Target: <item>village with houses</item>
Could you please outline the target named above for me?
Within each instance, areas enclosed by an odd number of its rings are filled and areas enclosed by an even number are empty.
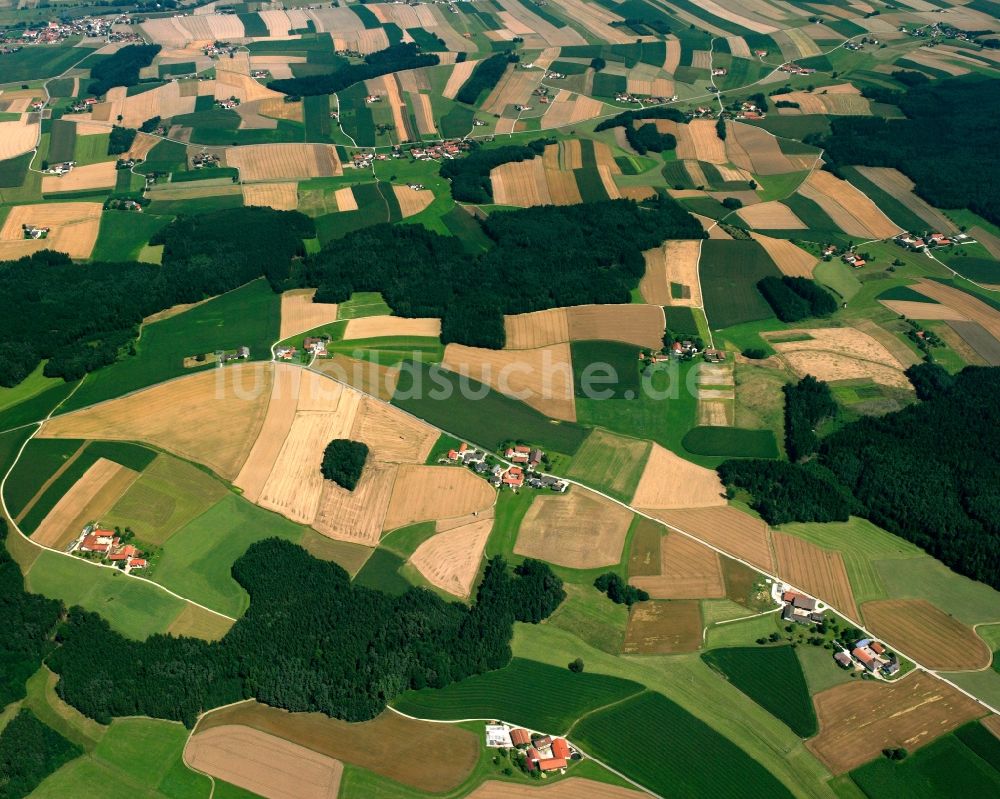
[[[486,479],[496,488],[501,489],[505,487],[515,491],[525,486],[535,489],[544,489],[564,493],[569,486],[569,482],[551,475],[545,474],[539,469],[546,463],[546,455],[542,450],[521,444],[511,444],[502,448],[504,461],[480,449],[472,448],[463,441],[457,449],[452,449],[441,459],[442,463],[466,466]]]
[[[106,529],[97,521],[84,527],[81,533],[67,548],[67,552],[111,565],[127,573],[148,568],[149,564],[144,552],[133,545],[124,541],[122,537],[130,537],[130,531],[126,531],[124,536],[117,531]]]
[[[528,774],[537,775],[542,778],[549,774],[558,773],[565,773],[571,762],[581,760],[583,755],[564,738],[553,736],[500,722],[487,723],[485,730],[485,740],[487,748],[497,750],[504,754],[510,753],[512,761]]]

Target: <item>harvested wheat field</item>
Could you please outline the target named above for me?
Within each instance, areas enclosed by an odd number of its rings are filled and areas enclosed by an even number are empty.
[[[976,322],[988,331],[995,338],[1000,339],[1000,312],[978,299],[956,288],[948,286],[929,280],[921,280],[911,288],[964,314],[971,321]]]
[[[818,155],[787,156],[781,152],[776,138],[765,130],[749,125],[730,122],[727,125],[727,138],[725,144],[727,159],[739,167],[753,173],[766,176],[785,173],[809,168],[817,161]]]
[[[244,103],[260,100],[275,99],[283,100],[285,96],[266,87],[247,75],[234,72],[217,69],[214,90],[215,99],[223,100],[235,95]],[[248,145],[252,146],[269,146],[267,145]]]
[[[813,92],[795,91],[782,95],[781,99],[800,104],[798,108],[777,108],[777,113],[784,115],[820,114],[835,115],[871,115],[871,108],[868,100],[860,95],[859,91],[849,83],[821,88]]]
[[[945,304],[916,301],[892,300],[879,300],[883,305],[899,315],[918,320],[968,321],[968,316]]]
[[[1000,740],[1000,715],[991,715],[981,720],[981,723]]]
[[[621,198],[632,199],[640,202],[655,197],[657,193],[655,189],[651,186],[620,186],[618,191]]]
[[[777,201],[771,201],[745,206],[736,213],[753,228],[765,230],[778,230],[803,229],[807,226],[785,205]]]
[[[40,124],[27,124],[22,116],[21,120],[6,121],[0,122],[0,161],[12,158],[32,150],[38,144]]]
[[[627,654],[656,655],[692,652],[701,648],[703,627],[700,602],[688,600],[654,601],[636,603],[631,607],[622,653]]]
[[[160,139],[145,133],[139,132],[127,154],[128,158],[144,160],[155,145],[159,143]]]
[[[635,576],[630,578],[631,583],[649,592],[653,599],[689,599],[720,598],[726,595],[719,556],[715,551],[686,536],[676,532],[670,532],[660,540],[660,573],[654,576]]]
[[[56,417],[45,423],[38,435],[44,437],[134,441],[145,441],[188,460],[207,465],[226,480],[233,480],[252,449],[263,424],[272,383],[272,368],[259,364],[241,364],[203,371],[85,409]]]
[[[432,191],[427,189],[414,190],[404,185],[393,185],[392,188],[400,207],[403,218],[408,218],[419,213],[428,207],[434,201],[434,195]]]
[[[551,203],[555,205],[565,205],[580,204],[582,200],[575,174],[571,171],[562,171],[546,167],[545,172],[546,185]],[[649,187],[635,187],[634,188],[646,189]],[[632,197],[636,199],[644,199],[644,197]]]
[[[255,206],[268,207],[278,210],[294,210],[298,207],[297,182],[278,182],[274,183],[246,184],[242,186],[244,206]]]
[[[72,258],[81,260],[88,258],[93,250],[99,231],[102,204],[93,202],[65,202],[15,206],[10,211],[0,231],[0,260],[13,260],[45,249],[63,252]],[[23,225],[51,228],[46,239],[33,240],[24,239]]]
[[[991,660],[991,650],[973,630],[923,599],[892,599],[867,602],[862,606],[865,623],[874,633],[898,645],[902,651],[928,668],[947,671],[973,670],[989,667]]]
[[[117,177],[116,165],[114,161],[108,161],[85,166],[75,167],[67,174],[61,176],[47,175],[42,178],[42,194],[49,194],[84,191],[96,189],[110,188],[115,185]]]
[[[574,306],[567,309],[569,339],[574,340],[599,340],[620,341],[654,349],[661,347],[664,328],[663,309],[655,305],[631,304],[614,305],[590,305]]]
[[[287,96],[262,99],[246,105],[255,109],[257,114],[274,119],[282,119],[303,122],[304,115],[302,102],[287,102]]]
[[[343,340],[347,341],[383,337],[424,337],[439,338],[441,329],[440,319],[430,318],[411,318],[383,315],[353,318],[349,320],[344,331]]]
[[[600,116],[605,110],[604,104],[600,101],[582,94],[571,95],[568,91],[561,90],[549,107],[542,118],[542,127],[546,129],[559,128],[569,125],[576,124]]]
[[[342,354],[336,354],[331,357],[316,361],[311,368],[314,371],[327,375],[360,391],[387,402],[391,400],[395,392],[400,370],[398,366],[385,366],[374,361],[353,358]]]
[[[349,211],[358,210],[359,206],[350,186],[335,190],[334,196],[338,211]]]
[[[341,762],[300,745],[249,727],[234,725],[224,725],[207,730],[191,737],[184,748],[184,761],[189,767],[269,799],[337,799],[343,768]]]
[[[742,559],[769,572],[773,572],[774,566],[770,543],[768,526],[762,521],[729,506],[705,508],[645,511],[652,516],[678,528],[737,558]]]
[[[217,641],[226,635],[231,628],[234,622],[228,618],[219,615],[187,602],[181,612],[171,623],[165,632],[178,637],[184,636],[200,638],[207,641]]]
[[[805,744],[835,775],[846,772],[879,756],[884,748],[904,747],[911,752],[969,721],[985,715],[986,711],[975,701],[935,677],[919,670],[905,679],[889,684],[873,681],[849,682],[821,692],[813,697],[821,732]]]
[[[725,505],[724,488],[715,471],[686,461],[658,444],[654,444],[637,488],[631,503],[632,507],[661,509],[707,507]]]
[[[860,174],[901,202],[905,206],[935,229],[944,232],[951,232],[955,230],[954,223],[938,210],[916,195],[913,190],[915,184],[905,175],[894,168],[858,166],[855,167]]]
[[[378,545],[398,469],[397,465],[375,461],[367,463],[358,484],[353,491],[349,491],[330,481],[325,481],[312,527],[322,534],[334,539],[357,543],[373,547]]]
[[[468,795],[466,799],[639,799],[647,794],[622,787],[573,776],[547,786],[536,786],[506,782],[486,781]]]
[[[410,558],[410,562],[431,584],[462,599],[469,598],[478,573],[487,541],[493,525],[492,512],[485,518],[438,533],[421,543]]]
[[[334,303],[317,303],[312,301],[316,289],[298,289],[285,292],[281,298],[281,313],[280,338],[285,339],[297,333],[302,333],[335,321],[337,317],[338,305]]]
[[[701,248],[701,242],[697,240],[667,240],[660,247],[643,252],[646,268],[644,276],[640,282],[639,288],[644,300],[652,305],[673,305],[699,307],[703,304],[698,270]],[[671,283],[676,283],[687,287],[689,296],[682,299],[672,298]]]
[[[412,720],[387,710],[369,722],[349,723],[318,713],[292,713],[251,701],[208,712],[198,723],[194,734],[200,735],[209,730],[228,725],[240,725],[255,729],[329,757],[376,773],[422,794],[451,792],[470,776],[480,757],[480,736],[455,725]],[[446,757],[428,757],[428,752],[447,753]]]
[[[817,258],[788,240],[774,238],[756,233],[751,231],[750,236],[760,244],[775,263],[778,268],[784,275],[810,278],[812,275],[813,269],[818,262]]]
[[[814,170],[807,178],[798,190],[801,195],[816,202],[846,234],[867,239],[884,239],[895,235],[902,230],[894,223],[865,195],[848,182],[839,179],[830,173],[822,170]]]
[[[454,100],[457,93],[463,84],[467,81],[478,62],[470,59],[454,65],[442,93],[445,98]]]
[[[137,478],[140,473],[105,458],[99,458],[61,498],[45,517],[31,536],[32,540],[44,546],[63,550],[69,542],[76,538],[88,522],[100,520],[102,515],[108,512]]]
[[[362,405],[356,417],[350,437],[355,440],[364,442],[369,448],[371,458],[380,462],[395,463],[424,463],[441,433],[436,428],[393,407],[365,395],[362,399]]]
[[[504,320],[506,344],[505,349],[536,349],[568,341],[570,337],[568,311],[565,307],[515,315],[505,315]]]
[[[588,484],[601,487],[604,491],[626,499],[640,477],[653,444],[644,440],[616,435],[600,428],[593,428],[579,449],[566,473],[567,476]]]
[[[331,440],[337,438],[349,438],[360,406],[362,394],[307,371],[302,378],[296,413],[264,485],[256,502],[263,507],[277,512],[298,523],[311,524],[316,517],[326,481],[320,471],[324,449]],[[310,407],[305,402],[312,381],[323,381],[330,393],[329,398]]]
[[[569,344],[565,342],[531,350],[493,350],[448,344],[442,364],[444,368],[486,384],[506,395],[515,397],[549,417],[576,422],[572,364]]]
[[[677,154],[678,159],[705,161],[714,164],[724,164],[728,162],[725,143],[719,138],[715,128],[715,121],[704,119],[693,119],[690,123],[683,125],[674,124],[673,128],[660,132],[673,132],[678,141]],[[657,129],[668,127],[657,122]]]
[[[800,375],[811,374],[819,379],[828,381],[845,379],[868,378],[885,385],[909,389],[911,385],[903,373],[903,365],[883,344],[870,335],[854,328],[822,328],[793,331],[810,335],[809,339],[800,341],[770,342],[782,358]]]
[[[304,179],[314,177],[326,177],[342,175],[342,169],[334,146],[322,144],[261,144],[227,148],[225,157],[227,165],[240,169],[240,178],[244,182]]]
[[[496,204],[520,207],[528,207],[551,204],[543,158],[534,158],[526,161],[505,163],[491,170],[490,177],[493,187],[493,199]]]
[[[514,549],[515,553],[572,568],[595,568],[616,564],[620,561],[625,538],[633,516],[629,510],[579,486],[574,486],[567,493],[536,496],[521,524]]]
[[[772,538],[776,555],[778,572],[793,585],[821,599],[836,609],[855,619],[859,618],[842,554],[838,551],[824,549],[793,535],[772,531]]]
[[[405,464],[400,466],[382,528],[387,531],[416,522],[449,518],[486,510],[492,507],[497,493],[488,482],[468,470],[449,466],[428,466],[412,464]]]

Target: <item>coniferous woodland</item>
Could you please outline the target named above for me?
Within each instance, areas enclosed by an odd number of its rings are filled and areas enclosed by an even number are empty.
[[[357,64],[345,63],[330,73],[273,80],[267,83],[268,88],[292,96],[305,96],[330,94],[341,91],[357,83],[394,72],[436,65],[441,61],[437,54],[424,54],[419,52],[419,46],[412,42],[393,45],[385,49],[364,56],[363,63]]]
[[[501,557],[489,560],[473,606],[446,602],[428,590],[414,588],[399,597],[351,584],[348,574],[338,565],[316,559],[296,545],[276,538],[254,543],[233,566],[233,576],[250,594],[250,608],[218,643],[156,634],[143,642],[123,638],[97,615],[73,607],[58,634],[59,647],[48,657],[49,666],[61,676],[56,690],[63,698],[89,716],[104,723],[117,716],[137,714],[182,721],[190,727],[202,710],[247,698],[292,711],[317,711],[354,722],[374,718],[397,694],[412,688],[437,687],[504,666],[511,660],[510,640],[514,621],[537,622],[547,617],[565,597],[561,580],[543,563],[529,560],[512,571]]]
[[[355,291],[380,291],[397,315],[442,317],[442,341],[500,349],[504,344],[503,315],[592,303],[625,303],[646,269],[641,251],[659,245],[664,239],[703,238],[705,234],[696,219],[670,198],[661,198],[640,206],[628,199],[559,207],[547,206],[492,214],[480,224],[495,246],[472,259],[457,240],[414,226],[379,225],[354,232],[326,247],[306,263],[302,285],[317,286],[316,302],[343,302]]]
[[[837,303],[833,296],[823,289],[814,281],[807,278],[786,276],[767,276],[758,281],[757,288],[772,308],[779,319],[784,322],[794,322],[811,317],[828,317],[837,310]]]
[[[867,417],[849,424],[820,441],[817,460],[802,465],[771,461],[727,461],[718,468],[721,479],[729,486],[746,490],[753,496],[753,505],[769,523],[842,520],[854,512],[923,548],[959,573],[1000,589],[1000,402],[1000,368],[968,367],[951,380],[944,380],[936,370],[910,370],[924,399],[901,410],[878,417]]]
[[[111,88],[119,86],[135,86],[139,81],[140,70],[150,65],[161,49],[161,45],[151,44],[149,45],[128,45],[94,64],[90,72],[92,80],[87,90],[91,94],[99,96],[103,95]]]
[[[20,799],[30,794],[46,777],[71,760],[82,754],[83,750],[43,723],[30,710],[22,709],[7,725],[0,734],[0,799]]]
[[[477,148],[464,157],[446,161],[441,166],[440,175],[450,181],[451,193],[455,200],[476,203],[492,203],[493,192],[490,174],[491,169],[506,163],[530,160],[543,153],[546,146],[555,143],[556,139],[537,139],[525,145],[508,145],[496,148],[485,149]]]
[[[321,465],[321,472],[324,478],[335,482],[339,485],[349,490],[354,490],[359,480],[369,453],[369,449],[365,443],[346,439],[333,439],[326,447]]]
[[[1000,224],[1000,161],[995,156],[996,132],[1000,127],[1000,83],[988,77],[970,76],[915,85],[905,93],[879,88],[868,88],[862,93],[876,101],[897,104],[906,116],[905,120],[879,117],[832,117],[831,134],[812,141],[825,149],[825,157],[834,165],[855,165],[895,167],[915,182],[917,194],[938,208],[968,208],[994,223]]]
[[[499,53],[479,62],[476,66],[466,82],[461,86],[455,97],[457,101],[470,105],[475,104],[481,92],[485,90],[492,90],[498,83],[504,74],[508,64],[517,62],[520,58],[514,54],[504,53]]]
[[[788,458],[792,461],[798,461],[816,452],[820,442],[816,429],[820,422],[836,414],[837,406],[827,383],[818,380],[810,374],[796,384],[786,384],[783,388],[785,399],[785,441]]]

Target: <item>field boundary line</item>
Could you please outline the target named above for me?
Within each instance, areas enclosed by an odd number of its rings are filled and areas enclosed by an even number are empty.
[[[34,507],[48,488],[81,456],[83,452],[91,442],[91,440],[84,440],[75,452],[67,459],[65,463],[42,484],[36,492],[25,505],[20,514],[13,520],[20,523],[24,518]]]
[[[597,713],[636,698],[646,693],[656,693],[644,685],[643,688],[622,698],[598,707],[593,708],[585,712],[574,721],[561,737],[568,738],[577,725],[586,718]]]
[[[514,727],[523,726],[500,718],[469,718],[448,720],[436,719],[427,719],[405,713],[395,708],[391,704],[387,704],[386,708],[401,717],[416,721],[440,724],[456,724],[472,722],[491,722],[496,721]],[[622,779],[655,799],[666,799],[643,785],[608,765],[599,759],[589,754],[574,742],[573,746],[586,758],[591,760],[609,772]],[[644,690],[630,696],[629,699],[651,689],[645,688]]]

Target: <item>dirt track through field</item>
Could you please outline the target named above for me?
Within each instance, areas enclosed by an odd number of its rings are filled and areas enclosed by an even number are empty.
[[[654,444],[631,503],[633,507],[663,509],[721,506],[725,504],[724,488],[715,471],[686,461],[658,444]]]
[[[273,735],[246,726],[226,725],[201,732],[189,739],[184,749],[184,761],[193,768],[268,799],[337,799],[344,765],[339,761]]]
[[[817,694],[814,699],[821,732],[805,744],[834,774],[841,774],[880,756],[884,748],[904,747],[911,752],[969,721],[985,714],[985,710],[976,702],[935,677],[923,672],[917,672],[889,685],[874,681],[854,681],[840,685]]]
[[[519,399],[549,417],[570,421],[576,421],[572,363],[569,343],[563,343],[532,350],[493,350],[469,347],[457,344],[448,344],[442,366],[447,369],[487,384],[500,392]]]
[[[337,317],[338,305],[333,303],[320,303],[312,302],[316,289],[297,289],[283,293],[281,299],[281,319],[280,338],[285,339],[297,333],[302,333],[335,321]]]
[[[729,506],[674,510],[643,510],[650,515],[689,533],[726,552],[773,573],[774,565],[769,539],[769,530],[764,522]]]
[[[80,534],[84,526],[91,521],[98,521],[118,500],[138,477],[139,473],[108,459],[99,458],[61,498],[45,517],[31,536],[32,540],[44,546],[61,550]]]
[[[236,478],[253,445],[262,426],[271,389],[272,373],[270,367],[258,364],[241,364],[203,371],[85,409],[56,417],[45,423],[38,435],[42,437],[75,438],[147,442],[192,461],[206,465],[228,480]]]
[[[822,597],[834,607],[855,619],[859,618],[843,558],[840,552],[824,549],[793,535],[772,531],[772,538],[777,558],[778,572],[793,585],[802,589],[814,596]]]
[[[574,486],[566,494],[543,494],[536,497],[521,524],[514,549],[515,553],[572,568],[594,568],[612,565],[620,561],[625,539],[633,514],[628,510],[580,486]]]
[[[703,304],[698,273],[701,245],[699,240],[667,240],[660,247],[643,252],[646,264],[645,274],[639,286],[643,299],[653,305],[669,305],[699,307]],[[687,287],[690,296],[683,298],[673,298],[671,288],[672,282]]]
[[[421,543],[414,552],[410,560],[414,567],[433,585],[464,600],[471,595],[488,538],[493,526],[492,513],[483,513],[484,518],[438,533]]]
[[[449,466],[428,466],[412,464],[405,464],[400,466],[382,528],[387,531],[420,521],[444,519],[486,510],[492,507],[496,496],[495,490],[486,480],[466,469]]]
[[[990,665],[991,651],[973,631],[926,600],[919,599],[905,600],[882,600],[865,603],[862,607],[865,623],[874,633],[898,644],[903,650],[928,668],[949,671],[979,669]]]
[[[716,552],[696,541],[673,531],[660,540],[660,575],[631,577],[630,582],[640,588],[647,590],[654,599],[695,599],[724,597],[726,593],[719,556]]]

